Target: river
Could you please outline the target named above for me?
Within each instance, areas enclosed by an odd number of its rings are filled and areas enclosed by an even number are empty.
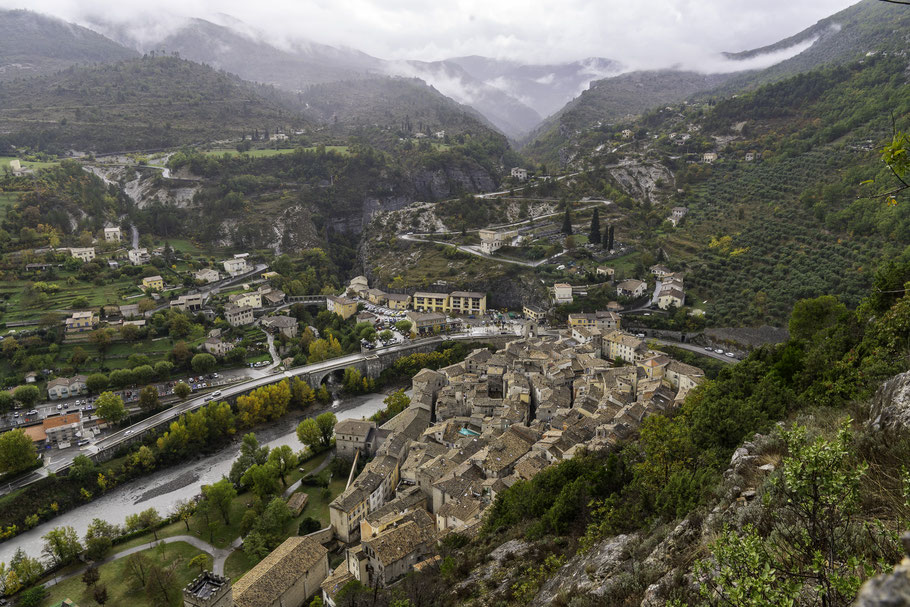
[[[239,439],[219,451],[203,458],[165,469],[117,487],[96,500],[67,512],[18,536],[0,544],[0,562],[9,563],[15,551],[20,547],[30,556],[40,558],[43,544],[41,537],[55,527],[71,525],[82,539],[92,519],[100,518],[112,523],[123,525],[126,516],[153,507],[162,515],[169,514],[178,501],[192,498],[200,493],[202,484],[210,484],[227,475],[234,460],[240,455]],[[271,448],[288,444],[296,451],[304,448],[296,436],[296,425],[305,417],[302,413],[287,417],[283,420],[255,432],[260,443]],[[335,402],[331,409],[339,420],[368,417],[382,409],[385,393],[349,398]]]

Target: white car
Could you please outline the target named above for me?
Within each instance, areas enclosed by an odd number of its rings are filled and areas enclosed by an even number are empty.
[[[714,352],[718,354],[724,354],[724,351],[721,349],[715,349]]]

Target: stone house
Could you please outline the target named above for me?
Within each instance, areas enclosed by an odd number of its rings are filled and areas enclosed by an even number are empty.
[[[233,598],[235,607],[282,607],[302,605],[320,590],[320,585],[329,576],[328,551],[314,539],[304,536],[291,536],[254,567],[240,578],[233,586]]]

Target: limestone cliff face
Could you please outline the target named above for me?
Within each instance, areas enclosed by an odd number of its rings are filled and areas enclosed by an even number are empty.
[[[480,167],[460,166],[452,166],[434,170],[424,169],[417,172],[413,175],[413,184],[419,200],[439,200],[456,196],[462,192],[473,193],[493,191],[497,184],[493,176]]]

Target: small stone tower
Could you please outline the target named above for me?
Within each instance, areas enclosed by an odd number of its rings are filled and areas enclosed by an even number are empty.
[[[184,607],[234,607],[230,579],[205,570],[184,588]]]

